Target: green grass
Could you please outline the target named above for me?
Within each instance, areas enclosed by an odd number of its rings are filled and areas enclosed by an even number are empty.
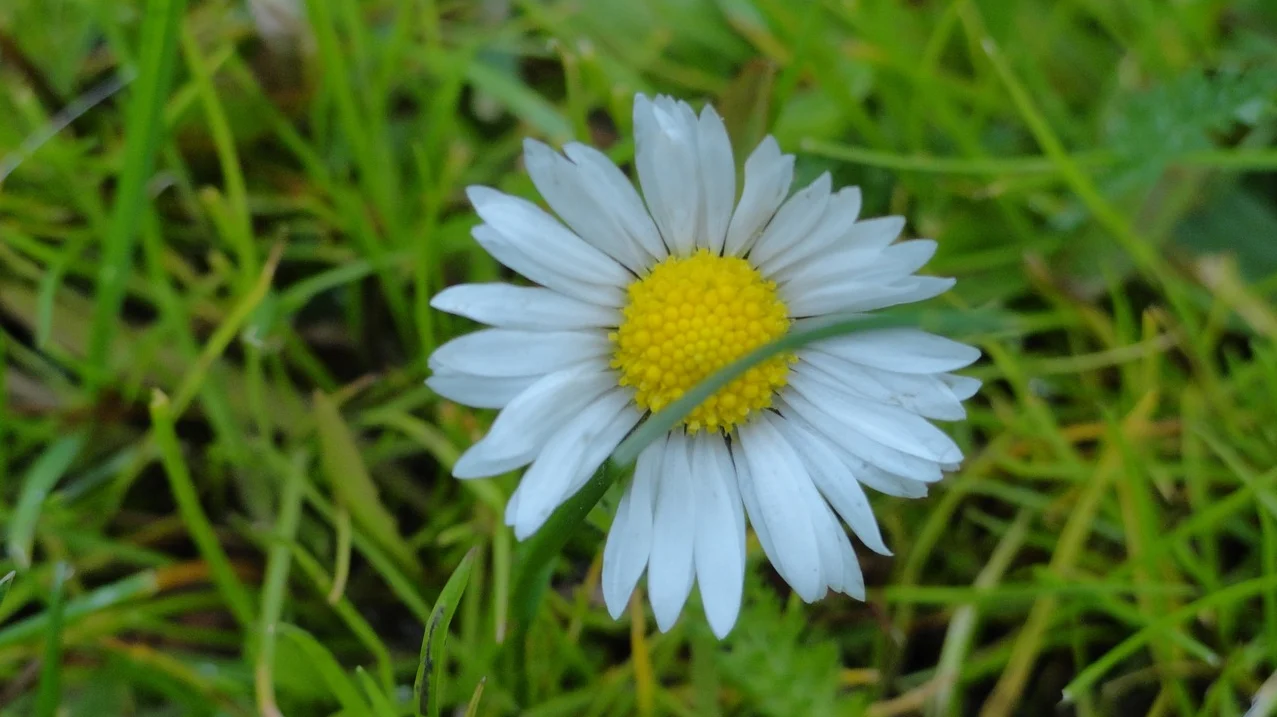
[[[0,714],[7,715],[692,715],[1261,715],[1277,706],[1277,159],[1277,8],[1262,0],[974,1],[602,0],[596,2],[9,0],[0,6],[0,536],[0,666]],[[950,427],[969,460],[925,500],[874,499],[893,558],[862,552],[869,601],[835,597],[807,607],[785,589],[752,540],[743,615],[727,641],[714,640],[694,598],[675,629],[661,636],[640,602],[617,623],[603,609],[598,582],[618,471],[600,473],[581,501],[556,514],[549,531],[519,545],[501,519],[518,476],[461,483],[448,470],[492,416],[441,401],[423,385],[429,351],[470,327],[427,306],[444,285],[504,275],[470,238],[464,186],[479,183],[534,197],[518,159],[522,137],[594,142],[623,164],[632,157],[629,111],[634,91],[663,92],[720,107],[740,157],[767,132],[797,156],[800,183],[831,170],[837,183],[862,186],[867,214],[904,213],[910,234],[940,241],[931,272],[960,278],[955,291],[923,308],[919,319],[986,352],[970,373],[986,381],[965,422]],[[298,8],[301,21],[259,26],[247,5]]]

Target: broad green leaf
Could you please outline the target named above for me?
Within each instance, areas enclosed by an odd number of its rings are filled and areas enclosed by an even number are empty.
[[[313,395],[314,410],[320,444],[319,448],[324,472],[329,481],[336,501],[348,509],[356,524],[380,545],[393,555],[400,564],[420,573],[421,569],[411,549],[399,533],[396,519],[381,503],[377,488],[368,472],[355,439],[336,406],[326,394],[316,391]]]
[[[337,699],[348,717],[371,717],[375,714],[361,697],[359,691],[340,664],[328,649],[308,632],[294,625],[283,623],[278,625],[279,635],[297,647],[309,665],[314,668],[331,694]]]

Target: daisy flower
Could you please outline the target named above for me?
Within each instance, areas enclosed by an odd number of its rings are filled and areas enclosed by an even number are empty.
[[[896,241],[905,223],[899,216],[860,220],[861,194],[855,186],[834,192],[827,172],[790,197],[794,162],[769,135],[748,157],[739,194],[733,154],[722,120],[710,106],[697,115],[685,102],[637,95],[633,112],[639,191],[603,153],[582,144],[568,143],[561,154],[534,140],[524,142],[526,170],[556,218],[529,201],[476,185],[467,193],[482,221],[472,235],[492,257],[538,286],[496,283],[453,286],[433,297],[432,307],[492,326],[444,344],[431,355],[429,386],[441,396],[468,406],[500,410],[486,435],[462,455],[452,471],[457,478],[490,477],[528,466],[504,516],[520,540],[534,533],[560,504],[579,490],[634,427],[718,369],[762,345],[809,325],[937,296],[954,280],[914,275],[937,249],[933,240]],[[620,501],[604,550],[602,590],[610,614],[618,618],[644,571],[652,610],[662,632],[672,627],[696,583],[710,627],[719,638],[731,631],[741,606],[748,521],[776,571],[809,603],[833,590],[864,599],[864,581],[844,523],[869,550],[889,555],[864,488],[893,496],[918,497],[963,459],[959,446],[927,419],[959,420],[980,382],[948,373],[974,362],[979,350],[912,328],[864,331],[821,341],[756,365],[691,411],[682,425],[644,449]]]

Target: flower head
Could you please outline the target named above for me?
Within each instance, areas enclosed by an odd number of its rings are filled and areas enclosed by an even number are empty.
[[[450,287],[433,298],[432,306],[492,326],[446,343],[431,356],[429,385],[443,397],[476,407],[501,409],[486,436],[467,451],[453,469],[458,478],[486,477],[529,466],[507,507],[506,519],[521,540],[536,531],[559,504],[577,492],[632,428],[717,370],[764,344],[808,324],[930,298],[952,287],[953,280],[914,275],[936,251],[933,240],[895,241],[904,226],[900,217],[860,220],[861,196],[855,187],[833,191],[828,173],[790,196],[794,160],[768,136],[747,159],[738,200],[733,152],[721,120],[710,106],[697,115],[685,102],[635,97],[636,162],[642,196],[609,158],[582,144],[567,144],[562,155],[534,140],[525,141],[525,162],[536,188],[562,222],[528,201],[478,186],[468,193],[482,221],[472,235],[495,259],[539,285],[475,284]],[[958,420],[980,382],[948,373],[974,362],[979,350],[918,330],[897,328],[865,331],[822,341],[759,363],[695,408],[675,431],[643,450],[619,505],[604,551],[603,592],[609,611],[618,617],[645,570],[655,619],[663,631],[672,626],[696,582],[712,629],[721,637],[731,630],[740,609],[747,519],[776,570],[805,601],[816,601],[830,589],[864,599],[864,583],[844,522],[868,549],[888,554],[863,486],[894,496],[918,497],[963,459],[958,446],[927,419]]]

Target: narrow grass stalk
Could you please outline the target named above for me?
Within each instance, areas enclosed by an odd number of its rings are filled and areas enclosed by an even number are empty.
[[[1044,636],[1052,621],[1058,598],[1048,596],[1036,600],[1017,637],[1006,668],[980,711],[981,717],[1004,717],[1014,712],[1042,646]],[[1092,525],[1101,500],[1121,471],[1122,457],[1119,447],[1110,444],[1106,446],[1097,466],[1096,473],[1080,494],[1060,537],[1049,565],[1050,571],[1065,579],[1081,553],[1085,541],[1093,529]],[[1123,422],[1122,429],[1126,431],[1146,421],[1156,406],[1156,395],[1151,393],[1144,396]]]
[[[62,620],[66,597],[66,583],[72,575],[72,568],[67,563],[59,562],[54,567],[52,588],[47,612],[48,618],[46,626],[44,651],[41,660],[41,665],[34,710],[35,717],[55,717],[61,697],[62,647],[63,634],[62,629]]]
[[[136,232],[147,202],[147,188],[162,135],[161,113],[174,72],[178,30],[185,7],[185,0],[148,0],[142,22],[138,77],[130,102],[126,126],[126,150],[109,233],[104,239],[103,259],[99,271],[88,354],[89,383],[99,388],[109,375],[107,364],[124,297],[126,282],[131,273],[132,255]]]
[[[240,272],[240,286],[249,286],[258,272],[259,260],[253,233],[246,186],[234,139],[227,116],[213,82],[209,64],[202,55],[197,41],[189,27],[181,30],[181,49],[194,81],[218,158],[227,197],[231,220],[226,228],[224,239],[232,246],[238,258],[237,267]]]
[[[928,698],[925,713],[932,717],[941,717],[952,713],[955,691],[979,621],[979,612],[975,605],[967,604],[956,608],[947,629],[936,672],[932,680],[936,689]],[[976,579],[973,586],[978,590],[988,589],[998,584],[1011,562],[1023,545],[1034,512],[1027,509],[1021,509],[1008,530],[1004,534]]]
[[[278,622],[283,609],[291,561],[290,544],[294,539],[300,519],[304,484],[306,480],[304,455],[300,455],[292,461],[291,470],[284,474],[283,489],[278,502],[278,514],[273,533],[261,593],[261,607],[257,628],[259,642],[255,672],[255,690],[259,713],[265,717],[279,717],[281,713],[276,703],[273,673]]]
[[[476,546],[468,551],[443,588],[431,612],[430,619],[426,625],[413,688],[414,702],[418,717],[439,717],[442,707],[443,679],[446,656],[445,649],[449,627],[469,580],[478,550]]]
[[[180,416],[198,392],[210,368],[224,352],[239,331],[268,293],[275,271],[282,256],[283,244],[277,244],[273,249],[256,281],[234,306],[231,311],[206,342],[204,348],[188,370],[176,391],[172,403],[172,412],[174,417]]]
[[[198,494],[181,451],[175,431],[172,405],[166,395],[157,390],[153,395],[150,406],[153,436],[179,512],[200,554],[208,565],[212,581],[224,597],[227,607],[240,625],[249,630],[254,624],[254,606],[248,591],[236,575],[199,500]]]

